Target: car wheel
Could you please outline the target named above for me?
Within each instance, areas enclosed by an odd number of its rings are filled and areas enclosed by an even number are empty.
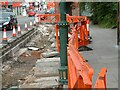
[[[18,27],[16,23],[15,27],[17,30]]]

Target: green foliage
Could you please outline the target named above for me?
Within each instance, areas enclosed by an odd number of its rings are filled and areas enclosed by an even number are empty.
[[[113,27],[117,26],[117,5],[119,5],[115,2],[87,2],[83,4],[85,5],[86,3],[89,8],[92,14],[92,18],[91,16],[92,21],[94,24],[98,24],[103,27]],[[81,6],[81,10],[82,8],[83,6]]]

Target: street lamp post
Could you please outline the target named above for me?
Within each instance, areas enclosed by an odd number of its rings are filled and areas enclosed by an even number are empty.
[[[60,22],[58,23],[60,36],[60,61],[59,76],[59,83],[63,84],[67,84],[68,80],[68,74],[67,76],[68,71],[67,66],[67,49],[68,35],[68,24],[66,20],[66,4],[65,0],[61,0],[60,5]]]

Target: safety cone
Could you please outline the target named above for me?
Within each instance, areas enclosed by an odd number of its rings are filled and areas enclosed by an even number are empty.
[[[7,44],[7,37],[6,32],[6,28],[4,28],[2,41],[3,44]]]
[[[28,30],[26,21],[25,24],[25,30]]]
[[[20,24],[18,24],[18,34],[21,34],[21,31]]]
[[[88,20],[87,19],[86,24],[87,31],[89,31],[89,27],[90,21]]]
[[[32,20],[30,20],[30,28],[32,28]]]
[[[34,19],[34,26],[36,26],[36,21]]]
[[[15,26],[13,26],[13,31],[12,36],[14,37],[18,36],[16,34]]]
[[[86,22],[87,33],[89,41],[91,42],[92,37],[90,35],[90,29],[89,28],[90,22],[89,18]]]

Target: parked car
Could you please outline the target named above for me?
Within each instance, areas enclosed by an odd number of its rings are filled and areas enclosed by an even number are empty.
[[[29,17],[31,16],[35,16],[36,12],[33,10],[29,10],[27,13]]]
[[[1,9],[0,10],[0,11],[5,12],[12,12],[12,9],[8,8],[3,8]]]
[[[16,17],[14,13],[12,12],[2,12],[2,14],[0,14],[0,29],[1,27],[3,31],[4,27],[7,29],[5,30],[12,30],[14,25],[17,29],[17,24],[18,22]]]

